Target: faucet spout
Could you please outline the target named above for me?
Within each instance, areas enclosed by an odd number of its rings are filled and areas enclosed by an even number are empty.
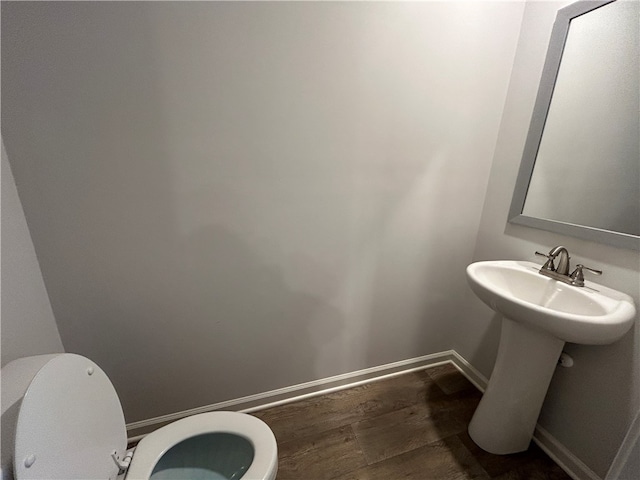
[[[569,275],[570,265],[570,258],[568,250],[563,246],[556,246],[549,252],[549,256],[552,260],[558,258],[558,264],[555,271],[561,275]]]

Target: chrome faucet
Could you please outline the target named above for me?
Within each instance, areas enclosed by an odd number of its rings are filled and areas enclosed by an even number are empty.
[[[550,250],[548,254],[546,254],[536,251],[536,255],[545,256],[547,260],[538,273],[574,286],[584,287],[584,278],[583,269],[591,272],[597,275],[601,275],[602,271],[587,267],[581,264],[577,264],[575,269],[570,275],[570,256],[568,250],[563,246],[556,246]],[[556,267],[554,263],[558,258],[558,266]]]

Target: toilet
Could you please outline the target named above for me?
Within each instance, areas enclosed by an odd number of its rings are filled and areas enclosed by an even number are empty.
[[[195,415],[178,420],[145,436],[135,448],[128,450],[124,416],[116,391],[104,371],[89,359],[76,354],[54,354],[21,358],[2,367],[2,401],[3,479],[10,478],[6,468],[12,466],[14,480],[40,479],[181,480],[274,480],[277,472],[277,447],[274,435],[264,422],[247,414],[232,412],[212,412]],[[6,449],[14,453],[9,462],[5,457]],[[13,450],[6,444],[7,438],[12,439]]]

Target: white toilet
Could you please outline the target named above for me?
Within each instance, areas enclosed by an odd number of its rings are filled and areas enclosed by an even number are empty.
[[[103,370],[90,360],[76,354],[54,354],[22,358],[14,361],[2,368],[3,457],[7,448],[6,439],[13,437],[13,476],[15,480],[32,479],[47,479],[206,480],[274,480],[277,472],[277,447],[274,435],[264,422],[249,415],[232,412],[211,412],[184,418],[161,428],[144,437],[134,449],[128,451],[124,416],[118,397],[113,386]],[[3,458],[3,478],[8,478],[5,462]]]

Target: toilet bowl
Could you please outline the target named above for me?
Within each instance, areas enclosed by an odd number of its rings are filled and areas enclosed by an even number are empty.
[[[14,480],[40,479],[197,480],[274,480],[277,472],[277,447],[274,435],[266,424],[253,416],[234,412],[210,412],[187,417],[165,426],[145,436],[134,449],[127,450],[126,426],[120,402],[113,386],[104,372],[91,360],[75,354],[56,354],[21,358],[2,367],[2,405],[3,429],[10,428],[10,432],[3,431],[3,441],[12,435],[14,443],[12,464]]]

